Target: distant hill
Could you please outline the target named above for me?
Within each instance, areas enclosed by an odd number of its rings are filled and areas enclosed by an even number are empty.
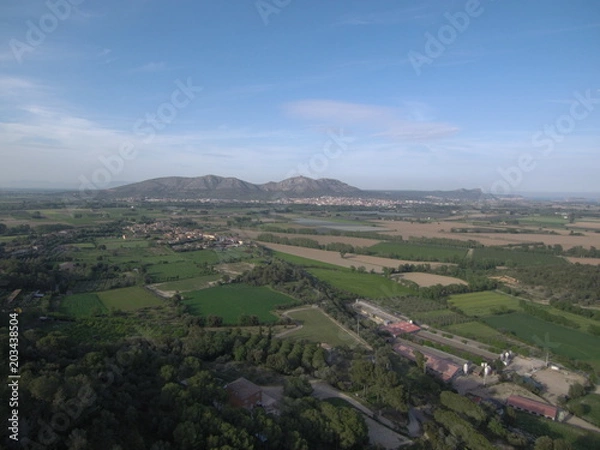
[[[281,197],[313,197],[330,195],[335,196],[353,196],[363,191],[335,179],[313,179],[302,176],[294,177],[278,182],[270,182],[263,184],[255,184],[231,177],[223,177],[212,175],[198,177],[167,177],[148,180],[102,191],[102,196],[119,198],[130,197],[143,198],[203,198],[226,199],[265,199]]]

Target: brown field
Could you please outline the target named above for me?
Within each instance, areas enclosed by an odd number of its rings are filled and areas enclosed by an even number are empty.
[[[333,243],[343,243],[361,247],[366,247],[374,245],[380,242],[381,240],[341,236],[319,235],[296,234],[278,233],[268,233],[280,237],[284,237],[293,238],[300,237],[314,240],[323,245]],[[261,231],[251,230],[232,230],[247,238],[254,239],[260,234],[265,233]]]
[[[600,258],[587,258],[569,257],[564,258],[566,259],[572,263],[576,263],[594,265],[600,265]]]
[[[536,234],[484,233],[450,233],[452,227],[470,228],[474,226],[457,222],[445,221],[426,223],[413,223],[401,221],[377,221],[375,222],[389,231],[385,234],[400,235],[407,239],[412,236],[416,237],[443,238],[462,240],[474,240],[486,246],[533,243],[542,242],[547,245],[561,244],[565,250],[579,245],[585,248],[592,246],[600,247],[600,233],[583,233],[585,236],[569,236],[567,231],[559,231],[560,235]],[[536,231],[537,228],[530,228]]]
[[[455,284],[467,285],[468,283],[461,279],[453,277],[417,272],[411,272],[409,273],[404,273],[394,277],[394,278],[399,279],[403,279],[411,281],[416,283],[421,287],[426,287],[433,286],[439,284],[445,286]]]
[[[352,266],[358,267],[363,266],[369,271],[372,269],[377,272],[382,272],[384,267],[396,267],[401,264],[430,264],[432,267],[449,266],[455,265],[446,263],[410,261],[370,256],[365,255],[347,254],[342,258],[338,252],[322,250],[293,246],[269,243],[263,243],[264,246],[277,251],[315,260],[348,268]]]
[[[569,228],[576,228],[589,229],[600,230],[600,221],[582,221],[580,222],[574,222],[576,223],[565,225]]]

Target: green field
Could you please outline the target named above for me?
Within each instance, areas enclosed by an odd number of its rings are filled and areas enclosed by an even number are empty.
[[[304,267],[308,267],[323,268],[337,270],[341,268],[341,266],[336,265],[323,262],[312,259],[302,257],[281,252],[275,251],[274,256],[278,258],[296,265]]]
[[[569,223],[568,219],[565,219],[561,216],[556,215],[546,216],[541,216],[531,215],[533,216],[521,217],[517,219],[520,224],[529,226],[548,227],[553,227],[564,228],[564,224],[565,225]]]
[[[87,293],[83,294],[76,294],[65,297],[61,302],[59,312],[75,317],[85,317],[108,312],[108,310],[99,298],[97,294],[93,293]]]
[[[474,261],[494,261],[499,265],[505,265],[511,267],[539,265],[563,265],[569,263],[563,258],[545,253],[540,253],[521,251],[497,247],[475,248],[472,257]]]
[[[312,308],[289,313],[288,316],[302,324],[302,328],[286,335],[285,337],[293,339],[304,340],[320,343],[326,343],[334,347],[343,345],[350,346],[360,345],[356,338],[340,327],[330,319],[320,310],[316,308]]]
[[[256,315],[261,322],[275,322],[278,317],[271,312],[278,306],[293,303],[295,299],[266,287],[256,287],[243,284],[230,284],[186,293],[184,297],[184,304],[188,306],[191,314],[204,316],[213,315],[222,317],[225,324],[234,325],[238,323],[241,315]]]
[[[495,316],[487,317],[483,320],[489,325],[499,330],[509,332],[524,341],[535,345],[539,347],[544,346],[544,342],[549,342],[550,350],[553,354],[561,355],[590,363],[597,366],[600,361],[600,338],[572,329],[542,320],[524,313],[517,312]]]
[[[215,281],[221,278],[221,275],[208,275],[190,278],[184,280],[162,283],[157,285],[158,289],[165,291],[174,291],[187,292],[206,288],[208,283],[212,281]]]
[[[578,404],[582,405],[584,412],[582,418],[595,425],[600,427],[600,395],[593,393],[580,398],[569,401],[568,404],[570,407]]]
[[[377,256],[418,261],[460,261],[466,256],[468,249],[464,248],[459,248],[447,246],[441,246],[421,244],[393,242],[382,242],[368,247],[368,251]]]
[[[337,268],[336,270],[320,268],[311,268],[307,270],[321,280],[337,288],[363,297],[374,298],[379,298],[394,297],[413,293],[414,291],[394,281],[377,274],[364,273],[354,272],[348,269]]]
[[[178,262],[172,262],[160,264],[155,264],[147,268],[147,274],[152,277],[153,282],[159,282],[174,279],[180,280],[181,279],[196,277],[201,274],[201,270],[194,264],[188,261],[180,261]]]
[[[165,304],[157,297],[140,286],[135,286],[131,287],[98,292],[97,295],[100,300],[108,310],[112,309],[126,311],[133,311],[145,307],[159,306]]]
[[[489,326],[479,322],[472,321],[465,323],[450,325],[444,329],[464,337],[474,339],[476,340],[482,338],[496,338],[501,337],[501,334],[495,329]]]
[[[504,309],[511,311],[520,311],[519,299],[508,295],[490,291],[479,292],[464,294],[452,295],[449,300],[449,304],[458,308],[466,315],[476,317],[481,317],[497,313]]]

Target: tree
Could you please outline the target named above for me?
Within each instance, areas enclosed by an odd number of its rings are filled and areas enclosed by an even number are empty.
[[[546,436],[542,436],[537,439],[536,438],[534,450],[553,450],[554,446],[553,441],[550,437]]]
[[[426,359],[424,355],[420,351],[416,350],[414,352],[415,361],[417,365],[417,367],[423,371],[424,374],[426,371]]]
[[[209,315],[207,316],[207,320],[206,322],[208,327],[218,327],[222,326],[223,322],[223,318],[219,316],[213,315]]]
[[[577,383],[572,384],[569,388],[568,394],[571,399],[574,399],[579,398],[585,395],[586,391],[585,392],[585,388],[581,383],[575,382]]]
[[[313,388],[308,379],[304,377],[290,377],[285,380],[284,389],[284,395],[288,397],[295,398],[300,398],[309,396],[313,393]]]

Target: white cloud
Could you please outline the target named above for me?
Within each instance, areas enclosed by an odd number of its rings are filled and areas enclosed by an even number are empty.
[[[406,140],[425,140],[441,138],[455,134],[459,129],[455,126],[440,122],[427,121],[422,119],[431,115],[431,109],[423,103],[406,103],[404,110],[376,105],[360,104],[327,100],[304,100],[285,104],[283,109],[293,117],[310,120],[315,120],[338,126],[367,127],[374,131],[375,136]]]

